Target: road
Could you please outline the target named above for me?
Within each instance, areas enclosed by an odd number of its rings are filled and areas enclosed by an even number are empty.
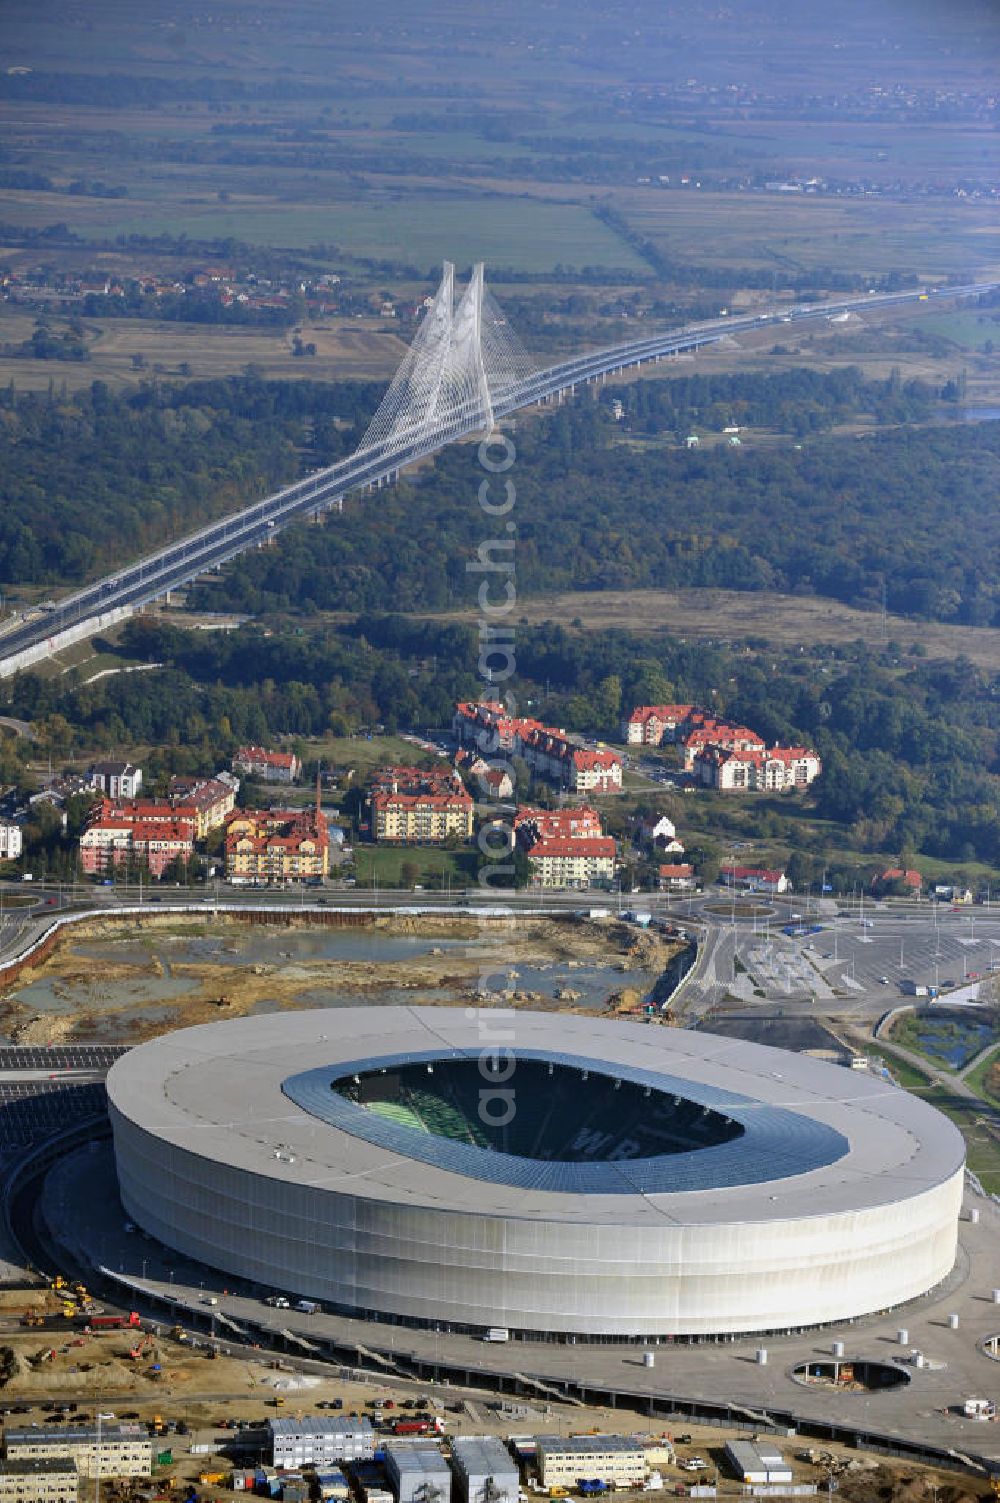
[[[0,679],[160,597],[255,546],[265,544],[287,525],[341,503],[345,496],[395,479],[402,468],[479,429],[479,408],[466,415],[460,412],[429,434],[420,432],[412,438],[377,444],[198,531],[53,604],[39,607],[0,633]],[[870,295],[816,305],[796,305],[739,317],[720,319],[586,353],[534,373],[494,405],[495,420],[573,390],[576,385],[668,356],[713,344],[741,332],[782,324],[823,321],[838,313],[881,310],[902,304],[978,296],[997,290],[1000,284],[991,282],[917,292]]]

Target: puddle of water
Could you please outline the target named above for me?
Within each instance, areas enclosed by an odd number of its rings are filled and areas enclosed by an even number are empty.
[[[917,1023],[912,1032],[920,1050],[932,1058],[943,1062],[954,1068],[961,1068],[998,1038],[997,1028],[991,1020],[961,1019],[943,1021],[928,1020],[925,1024]]]
[[[299,963],[330,961],[372,963],[398,963],[440,952],[473,950],[477,941],[471,938],[451,939],[413,935],[395,935],[364,929],[271,930],[258,928],[242,935],[228,935],[222,940],[214,936],[185,941],[181,936],[170,951],[173,963],[216,961],[223,963],[273,963],[290,957]]]
[[[412,1005],[427,1001],[457,1003],[463,999],[457,987],[379,985],[378,970],[371,971],[371,984],[355,989],[338,983],[336,964],[401,965],[438,953],[462,959],[455,968],[474,987],[480,975],[475,937],[453,938],[388,933],[366,929],[290,930],[278,927],[194,935],[149,934],[108,941],[86,942],[73,946],[78,957],[122,969],[112,978],[93,977],[87,980],[40,979],[12,993],[11,999],[37,1013],[56,1015],[90,1014],[94,1021],[88,1032],[129,1038],[135,1026],[160,1026],[176,1020],[176,1003],[198,991],[204,979],[175,975],[175,969],[189,963],[209,970],[208,986],[215,984],[210,972],[217,968],[219,992],[224,993],[241,970],[261,964],[279,976],[286,965],[331,965],[330,986],[322,985],[322,976],[307,977],[293,1004],[306,1008]],[[616,964],[558,962],[516,965],[489,975],[490,988],[538,994],[541,1003],[572,1002],[584,1007],[600,1008],[611,993],[629,987],[647,999],[658,978],[646,971],[620,971]],[[252,1006],[251,1015],[272,1012],[284,1005],[276,998],[263,998]],[[153,958],[158,960],[164,974],[149,974]]]
[[[118,1012],[139,1008],[145,1013],[145,1004],[179,999],[196,990],[196,982],[182,978],[146,976],[106,983],[95,979],[92,983],[67,985],[59,981],[43,980],[34,982],[12,994],[12,999],[35,1012],[66,1016],[83,1011],[109,1011]]]
[[[627,988],[637,990],[644,1001],[648,997],[656,978],[644,971],[620,971],[613,965],[581,965],[572,967],[564,963],[536,966],[518,963],[510,968],[506,984],[520,992],[536,992],[547,998],[555,998],[558,993],[577,993],[576,997],[565,996],[561,999],[586,1007],[602,1007],[610,993]],[[491,989],[499,989],[504,983],[503,972],[491,975],[489,982]]]

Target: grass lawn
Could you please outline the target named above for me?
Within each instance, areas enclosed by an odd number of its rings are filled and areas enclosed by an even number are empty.
[[[923,318],[920,327],[929,333],[937,334],[969,349],[982,350],[987,341],[992,341],[994,345],[1000,344],[1000,318],[996,314],[980,313],[970,309],[958,309],[950,312],[929,314]]]
[[[369,885],[376,880],[379,886],[394,887],[446,883],[463,888],[475,880],[477,854],[472,848],[453,851],[430,847],[368,846],[355,846],[355,867],[359,884]],[[415,877],[407,869],[407,881],[403,878],[402,867],[415,867]]]
[[[919,1094],[924,1094],[931,1089],[930,1076],[922,1072],[885,1045],[880,1040],[863,1046],[862,1052],[871,1057],[882,1058],[890,1068],[894,1076],[905,1089],[913,1090]]]
[[[1000,1109],[1000,1046],[987,1056],[964,1077],[967,1085],[986,1101]]]
[[[363,779],[372,769],[389,764],[424,767],[441,764],[445,760],[422,751],[411,743],[396,735],[381,735],[369,737],[360,736],[330,737],[320,740],[308,740],[304,754],[311,760],[318,756],[326,767],[340,769],[345,773],[350,769],[354,769],[356,779]]]

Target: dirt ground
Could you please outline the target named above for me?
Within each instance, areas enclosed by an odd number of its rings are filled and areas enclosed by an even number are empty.
[[[252,928],[251,938],[266,934],[272,958],[250,960],[239,953],[248,927],[242,920],[221,915],[208,926],[202,919],[186,922],[167,916],[142,919],[139,956],[133,920],[126,931],[118,920],[100,919],[76,929],[48,959],[24,972],[0,1003],[0,1030],[21,1044],[45,1044],[70,1040],[138,1042],[173,1029],[261,1011],[321,1005],[324,993],[355,994],[357,1002],[377,1001],[381,993],[422,1005],[490,1004],[590,1013],[571,984],[554,984],[550,991],[519,989],[517,965],[578,967],[588,963],[606,964],[622,974],[622,985],[609,987],[604,1009],[617,1015],[639,1007],[642,991],[627,984],[630,972],[662,972],[678,947],[657,935],[614,923],[525,920],[480,921],[407,917],[376,919],[368,927],[372,933],[469,941],[466,948],[438,948],[394,962],[295,958],[295,934],[307,922],[296,916],[279,925]],[[222,938],[223,958],[189,960],[172,958],[172,939]],[[41,982],[55,1006],[38,1009],[24,993]],[[143,1000],[135,1000],[134,983],[146,982]],[[188,986],[183,996],[171,996],[176,982]],[[165,977],[162,996],[157,994],[156,979]],[[99,953],[87,954],[84,947],[98,944]]]
[[[220,1450],[233,1441],[232,1421],[241,1420],[261,1425],[278,1412],[300,1416],[315,1411],[318,1402],[339,1398],[346,1413],[370,1412],[374,1400],[391,1400],[397,1410],[417,1398],[428,1398],[444,1418],[445,1435],[606,1431],[672,1436],[679,1461],[697,1455],[707,1460],[709,1482],[718,1468],[721,1497],[739,1497],[740,1485],[727,1474],[724,1450],[727,1439],[747,1438],[746,1432],[703,1426],[680,1418],[666,1422],[624,1409],[572,1406],[541,1399],[508,1400],[506,1412],[491,1393],[370,1376],[365,1380],[326,1379],[294,1372],[290,1364],[263,1358],[212,1357],[164,1334],[135,1362],[126,1353],[136,1338],[128,1333],[112,1333],[74,1345],[80,1337],[12,1336],[0,1330],[0,1404],[27,1403],[29,1411],[15,1417],[17,1425],[46,1424],[45,1403],[71,1395],[80,1406],[72,1418],[93,1421],[90,1405],[122,1418],[185,1420],[189,1435],[163,1435],[157,1446],[172,1453],[171,1463],[153,1469],[158,1483],[197,1484],[201,1475],[232,1469]],[[824,1484],[832,1475],[840,1498],[851,1503],[973,1503],[992,1495],[970,1478],[875,1459],[840,1446],[810,1447],[790,1437],[781,1447],[794,1469],[795,1481]],[[696,1479],[678,1467],[662,1467],[666,1496],[673,1495],[676,1485]],[[235,1497],[225,1486],[208,1484],[211,1496]],[[153,1359],[161,1365],[162,1377],[150,1378],[146,1368]],[[14,1375],[8,1378],[11,1350],[16,1351]],[[47,1347],[56,1353],[47,1361],[36,1360]],[[191,1454],[195,1446],[215,1445],[212,1451]],[[645,1496],[626,1492],[615,1495],[629,1500]],[[8,1324],[0,1307],[0,1326]],[[23,1292],[8,1291],[8,1301]]]

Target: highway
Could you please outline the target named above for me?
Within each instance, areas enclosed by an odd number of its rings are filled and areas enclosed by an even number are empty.
[[[0,679],[53,651],[107,625],[256,546],[264,544],[290,524],[340,504],[346,495],[394,480],[402,468],[480,430],[482,411],[476,400],[429,432],[417,423],[412,435],[376,444],[205,527],[59,601],[35,609],[0,632]],[[822,321],[840,313],[872,311],[920,301],[928,303],[983,295],[1000,289],[1000,283],[989,282],[920,291],[871,295],[815,305],[792,305],[750,315],[718,319],[592,351],[533,373],[493,404],[495,421],[517,410],[556,398],[580,384],[661,358],[713,344],[739,333],[780,324]]]

